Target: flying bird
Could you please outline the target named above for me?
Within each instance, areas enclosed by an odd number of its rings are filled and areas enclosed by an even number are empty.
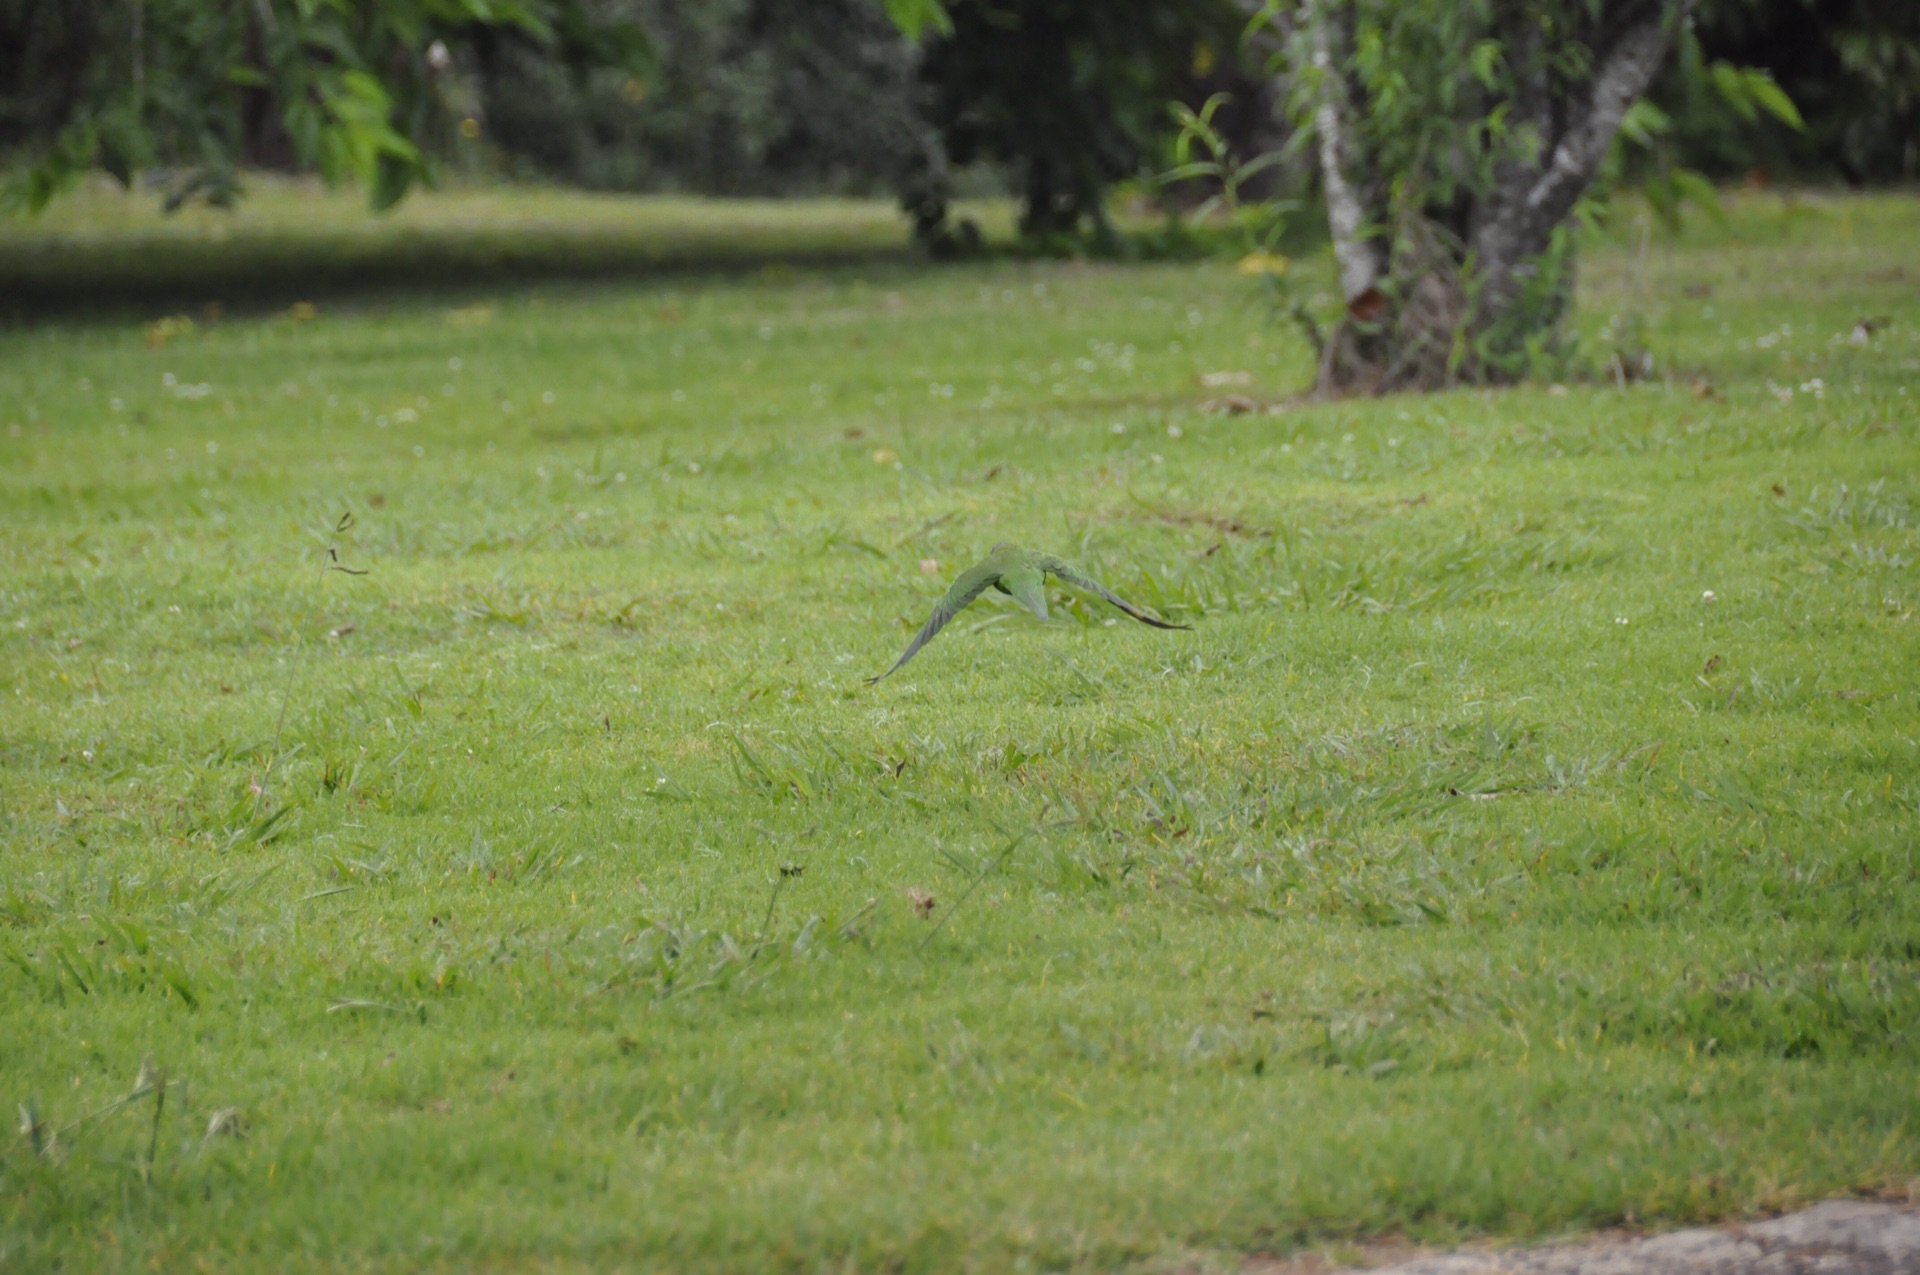
[[[928,620],[896,662],[885,672],[866,681],[870,685],[883,679],[907,663],[959,613],[990,587],[1013,597],[1044,621],[1048,615],[1044,584],[1048,575],[1073,586],[1097,594],[1132,618],[1160,629],[1191,630],[1191,625],[1172,623],[1152,616],[1117,595],[1066,560],[1006,542],[994,545],[986,559],[961,574],[936,606]]]

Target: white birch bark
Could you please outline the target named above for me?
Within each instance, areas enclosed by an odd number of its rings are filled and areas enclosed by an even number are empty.
[[[1311,56],[1320,84],[1314,118],[1331,231],[1344,299],[1350,303],[1375,288],[1386,275],[1389,263],[1386,240],[1379,232],[1384,221],[1384,210],[1371,207],[1370,188],[1374,186],[1355,128],[1350,90],[1343,65],[1352,41],[1339,38],[1351,25],[1351,14],[1339,0],[1307,0],[1301,15],[1309,33]]]
[[[1543,127],[1553,113],[1540,85],[1523,86],[1520,116],[1535,126],[1543,150],[1530,162],[1508,162],[1498,167],[1494,190],[1483,197],[1481,214],[1470,238],[1476,269],[1483,281],[1480,309],[1483,318],[1507,302],[1518,289],[1516,274],[1528,259],[1547,251],[1552,235],[1593,182],[1628,109],[1645,92],[1664,59],[1675,31],[1692,7],[1692,0],[1672,0],[1625,28],[1601,60],[1586,90],[1563,104],[1564,124],[1556,137]]]
[[[1552,227],[1564,218],[1595,178],[1628,109],[1643,95],[1664,60],[1675,31],[1691,9],[1691,0],[1679,0],[1625,31],[1598,70],[1569,127],[1554,148],[1546,170],[1528,193],[1525,206],[1530,215]]]

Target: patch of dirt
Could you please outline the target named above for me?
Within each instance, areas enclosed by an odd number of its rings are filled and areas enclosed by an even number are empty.
[[[1649,1237],[1609,1231],[1587,1240],[1528,1247],[1490,1247],[1444,1253],[1423,1252],[1403,1244],[1387,1243],[1289,1259],[1251,1258],[1240,1267],[1244,1275],[1323,1275],[1342,1270],[1368,1270],[1390,1275],[1759,1275],[1904,1275],[1920,1270],[1920,1204],[1834,1199],[1801,1211],[1764,1221],[1676,1231]]]

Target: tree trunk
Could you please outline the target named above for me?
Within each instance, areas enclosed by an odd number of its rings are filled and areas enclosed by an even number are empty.
[[[1357,36],[1356,0],[1306,0],[1300,15],[1308,38],[1294,46],[1311,59],[1319,90],[1313,117],[1345,312],[1324,344],[1315,391],[1324,394],[1381,393],[1459,383],[1500,383],[1522,378],[1536,354],[1553,350],[1572,296],[1572,216],[1599,170],[1627,110],[1647,88],[1693,0],[1627,0],[1611,4],[1585,29],[1546,35],[1534,5],[1512,4],[1500,35],[1519,82],[1506,104],[1508,125],[1534,144],[1516,146],[1444,210],[1416,205],[1394,194],[1408,174],[1384,173],[1366,141],[1364,90],[1350,70]],[[1576,43],[1585,47],[1591,72],[1580,80],[1555,79],[1552,69]]]

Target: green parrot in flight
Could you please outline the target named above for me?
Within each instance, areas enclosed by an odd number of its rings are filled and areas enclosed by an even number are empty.
[[[886,672],[866,680],[870,685],[883,679],[907,663],[960,612],[990,587],[1011,596],[1044,621],[1048,615],[1044,584],[1049,575],[1073,586],[1094,593],[1136,620],[1161,629],[1190,630],[1192,625],[1172,623],[1152,616],[1112,592],[1084,572],[1063,559],[1006,542],[994,545],[986,559],[961,574],[936,606],[928,620],[896,662]]]

